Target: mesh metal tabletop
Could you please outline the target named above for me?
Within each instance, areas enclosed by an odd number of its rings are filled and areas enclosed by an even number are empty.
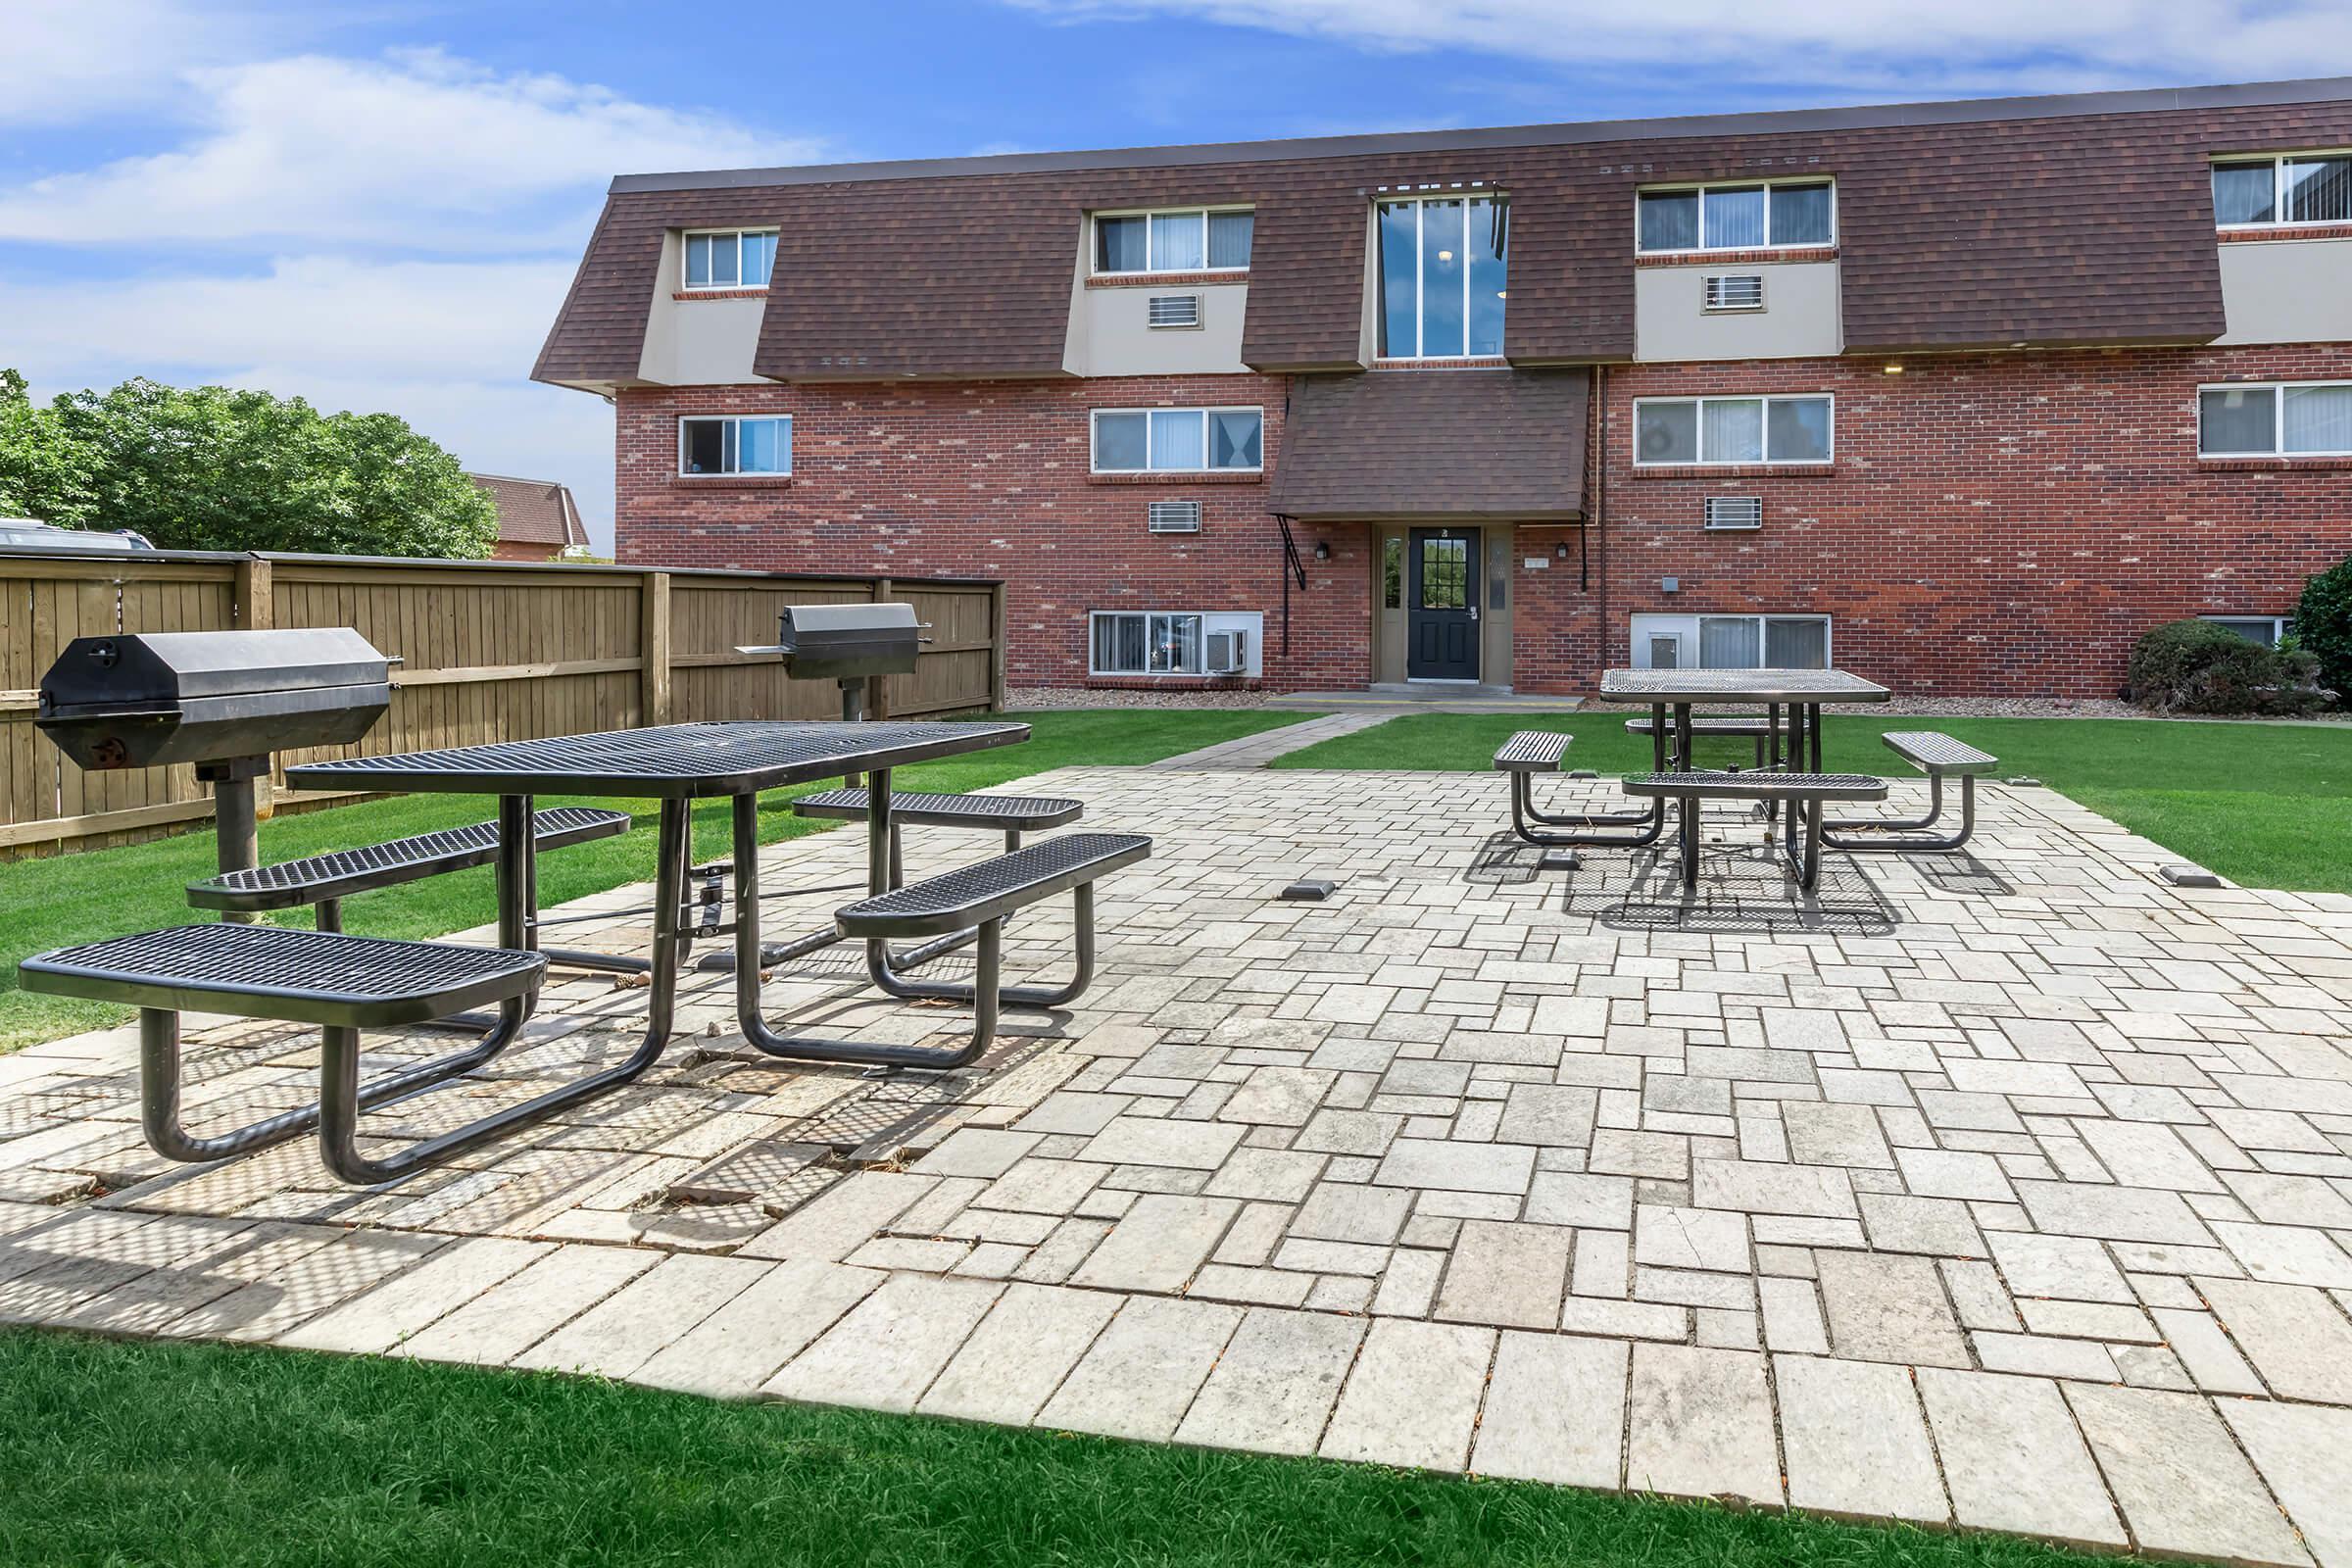
[[[1654,704],[1724,702],[1785,703],[1885,703],[1892,694],[1885,687],[1842,670],[1669,670],[1612,669],[1604,673],[1598,693],[1603,700]]]
[[[1030,735],[1027,724],[1004,722],[789,722],[746,721],[684,724],[335,760],[288,768],[287,779],[296,788],[518,794],[546,793],[666,798],[740,794],[879,768],[892,767],[1021,742]]]

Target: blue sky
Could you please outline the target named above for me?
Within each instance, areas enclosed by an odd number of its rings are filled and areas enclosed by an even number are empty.
[[[477,468],[571,482],[601,540],[611,537],[611,413],[592,396],[530,385],[526,375],[612,172],[1246,138],[2286,77],[2352,61],[2352,6],[2328,0],[1970,0],[1907,5],[1862,0],[902,0],[689,9],[596,0],[520,4],[201,4],[186,0],[9,0],[8,49],[0,52],[0,363],[22,368],[42,395],[131,376],[267,386],[331,407],[398,412]]]

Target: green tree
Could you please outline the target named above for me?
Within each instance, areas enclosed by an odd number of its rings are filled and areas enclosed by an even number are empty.
[[[321,414],[304,400],[216,386],[180,389],[138,377],[102,394],[89,391],[58,397],[47,409],[31,409],[14,378],[0,384],[0,493],[17,487],[28,514],[63,524],[135,530],[162,548],[464,558],[487,557],[496,539],[496,507],[450,454],[392,415]]]
[[[24,378],[13,368],[0,368],[0,516],[29,516],[68,527],[88,525],[95,502],[89,486],[96,454],[61,429],[52,413],[30,403]]]
[[[2293,641],[2319,661],[2321,683],[2338,694],[2338,701],[2352,707],[2352,557],[2328,569],[2308,577],[2293,619]]]

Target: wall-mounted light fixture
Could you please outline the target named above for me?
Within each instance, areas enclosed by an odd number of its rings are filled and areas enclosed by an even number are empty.
[[[1564,540],[1555,545],[1555,559],[1566,560],[1569,556],[1569,550]]]
[[[1884,366],[1884,371],[1887,374],[1900,374],[1904,372],[1903,365],[1899,363],[1888,363]]]
[[[1318,562],[1328,562],[1331,558],[1331,550],[1327,541],[1317,541],[1313,551],[1313,558]]]

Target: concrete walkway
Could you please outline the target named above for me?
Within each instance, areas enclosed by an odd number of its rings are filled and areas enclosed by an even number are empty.
[[[206,1167],[164,1162],[140,1139],[135,1029],[108,1030],[0,1057],[0,1319],[606,1375],[732,1397],[793,1399],[1997,1530],[2161,1555],[2266,1565],[2352,1562],[2352,899],[2164,885],[2165,851],[2048,791],[1986,785],[1969,856],[1832,858],[1816,895],[1798,897],[1741,815],[1710,817],[1699,894],[1682,895],[1669,857],[1598,851],[1562,872],[1497,835],[1503,781],[1481,774],[1065,769],[1019,780],[1020,791],[1082,797],[1088,827],[1152,833],[1153,857],[1100,885],[1098,979],[1067,1010],[1007,1013],[999,1046],[974,1070],[885,1079],[760,1057],[735,1031],[730,975],[690,973],[666,1058],[631,1087],[394,1188],[356,1192],[329,1179],[307,1141]],[[370,1114],[368,1152],[530,1097],[634,1047],[645,994],[598,977],[551,983],[524,1039],[467,1082]],[[316,1095],[312,1032],[191,1019],[186,1112],[201,1132]],[[969,1023],[879,997],[845,954],[780,966],[762,993],[769,1014],[838,1037],[946,1043]],[[836,831],[765,850],[771,889],[854,880],[863,839]],[[1033,908],[1004,933],[1008,979],[1064,973],[1070,912]],[[643,940],[642,885],[568,906],[607,913],[568,938],[614,951]],[[917,873],[973,857],[972,835],[913,828],[906,855]],[[368,1036],[371,1062],[448,1049],[447,1037]],[[840,894],[776,904],[778,930],[815,924]],[[1320,905],[1274,897],[1308,867],[1342,884]],[[1557,808],[1616,804],[1612,785],[1558,780]],[[1900,782],[1887,813],[1917,812],[1924,789]]]
[[[1395,710],[1378,711],[1333,713],[1228,741],[1147,764],[1150,768],[1178,771],[1253,769],[1261,767],[1273,759],[1386,722],[1396,714]]]

